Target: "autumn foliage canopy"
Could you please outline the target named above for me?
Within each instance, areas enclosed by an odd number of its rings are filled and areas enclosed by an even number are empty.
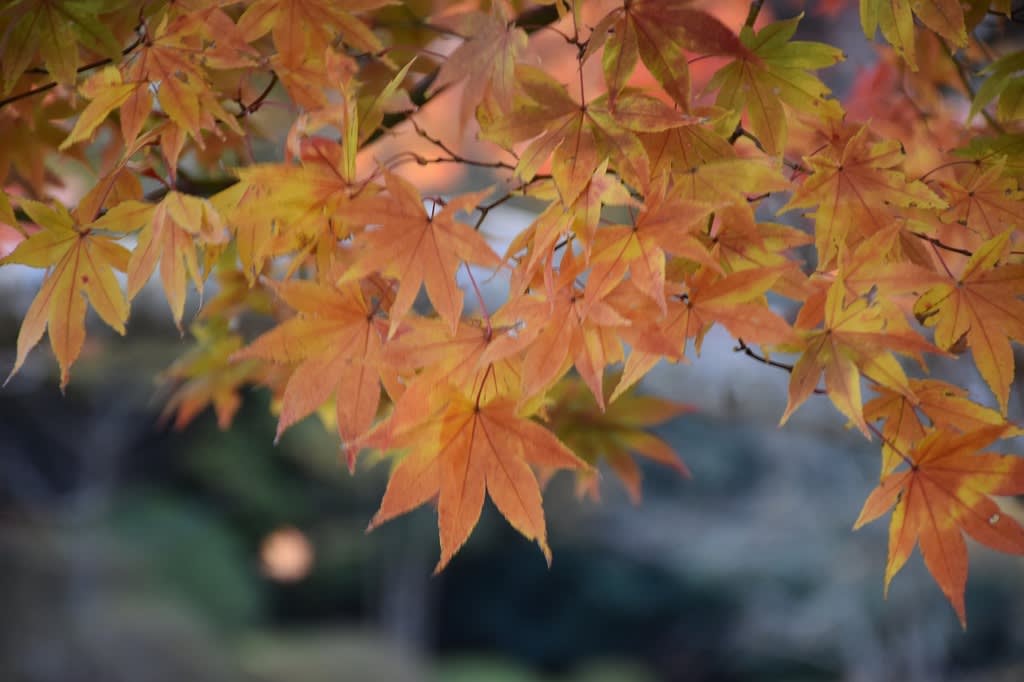
[[[41,269],[41,284],[20,325],[13,376],[46,334],[64,387],[82,350],[90,314],[124,335],[133,299],[157,273],[175,324],[184,324],[189,289],[206,292],[189,325],[196,344],[164,374],[173,388],[167,410],[181,426],[210,405],[226,429],[249,386],[267,387],[279,406],[278,434],[316,412],[336,431],[350,468],[369,453],[391,462],[390,480],[371,528],[431,501],[437,502],[441,570],[471,535],[486,498],[549,558],[542,485],[559,468],[572,471],[581,494],[597,497],[606,466],[640,497],[639,455],[687,473],[676,453],[646,429],[688,409],[633,390],[660,361],[695,362],[709,328],[719,325],[734,338],[735,351],[791,374],[782,424],[816,392],[880,449],[880,478],[854,527],[891,513],[886,586],[916,548],[963,623],[968,561],[964,534],[1001,551],[1024,555],[1024,528],[991,497],[1024,494],[1024,458],[989,451],[1022,432],[1008,419],[1015,373],[1013,342],[1024,341],[1024,57],[1019,38],[1024,17],[1006,0],[859,0],[863,36],[878,54],[840,102],[821,79],[846,57],[836,46],[796,37],[803,23],[856,2],[703,2],[699,0],[577,0],[462,2],[427,0],[3,0],[0,10],[0,266]],[[970,391],[928,373],[937,358],[975,367],[987,390]],[[518,233],[498,218],[503,203],[527,207],[535,217]],[[505,292],[498,303],[481,293],[497,281]]]

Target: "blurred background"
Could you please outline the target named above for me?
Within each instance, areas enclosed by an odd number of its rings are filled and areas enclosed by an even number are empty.
[[[163,396],[152,379],[186,349],[155,289],[135,302],[127,339],[94,324],[66,395],[59,394],[51,352],[40,347],[0,396],[0,682],[346,682],[350,680],[548,682],[807,680],[999,682],[1024,679],[1024,562],[972,544],[966,632],[915,554],[883,600],[887,520],[853,533],[850,528],[878,475],[878,448],[843,428],[842,419],[825,398],[811,400],[783,431],[774,427],[783,408],[787,375],[737,355],[725,335],[710,335],[702,358],[690,366],[661,368],[644,389],[700,408],[658,429],[694,472],[690,481],[665,468],[644,465],[644,501],[634,506],[614,476],[604,476],[601,504],[576,500],[566,475],[551,480],[545,501],[554,560],[549,570],[537,549],[512,530],[487,502],[480,525],[445,573],[431,577],[438,553],[435,512],[428,506],[364,534],[384,490],[387,466],[362,463],[353,478],[339,460],[337,439],[312,418],[289,430],[276,447],[268,395],[252,391],[229,431],[220,431],[211,412],[177,432],[159,423]],[[831,75],[840,94],[874,57],[857,31],[856,8],[838,16],[811,15],[800,37],[840,43],[851,58]],[[38,285],[38,271],[7,267],[0,274],[0,372],[12,366],[18,325]],[[970,367],[956,380],[983,388]]]
[[[877,477],[877,449],[844,430],[824,399],[784,431],[756,413],[784,393],[784,379],[731,359],[728,348],[689,367],[665,369],[648,388],[717,399],[657,431],[678,450],[694,474],[690,481],[665,468],[645,467],[645,500],[634,507],[613,475],[605,475],[602,504],[574,500],[571,478],[555,477],[545,498],[554,564],[508,526],[488,503],[479,528],[443,575],[430,576],[438,554],[435,512],[428,506],[364,534],[385,485],[386,467],[362,465],[353,478],[339,461],[336,438],[313,419],[296,426],[273,447],[274,424],[266,394],[251,392],[230,431],[219,431],[210,412],[179,433],[160,427],[152,377],[181,347],[161,308],[157,317],[137,315],[127,341],[94,334],[103,352],[81,361],[65,397],[60,395],[45,351],[0,394],[0,680],[11,682],[461,680],[533,681],[760,680],[1020,680],[1024,674],[1024,596],[1021,561],[973,544],[967,598],[970,627],[965,633],[916,554],[894,582],[887,602],[881,595],[888,527],[884,520],[853,534],[850,526]],[[4,319],[4,361],[9,363],[16,324]]]

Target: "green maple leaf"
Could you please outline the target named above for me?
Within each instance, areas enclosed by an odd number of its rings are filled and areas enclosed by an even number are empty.
[[[771,24],[756,32],[745,25],[740,34],[740,40],[753,56],[736,59],[716,73],[708,87],[718,89],[717,104],[723,108],[747,112],[751,129],[771,155],[784,152],[788,126],[783,104],[797,111],[836,120],[844,114],[837,100],[829,99],[831,91],[810,71],[831,66],[843,60],[844,56],[839,49],[823,43],[792,40],[801,16]]]
[[[2,67],[2,92],[6,94],[39,56],[50,75],[60,84],[69,85],[75,82],[80,64],[78,45],[103,56],[117,58],[121,48],[114,36],[98,17],[110,9],[108,0],[12,0],[0,5],[0,52],[3,56]]]

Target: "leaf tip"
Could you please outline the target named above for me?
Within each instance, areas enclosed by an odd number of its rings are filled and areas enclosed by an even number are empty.
[[[354,475],[356,466],[357,457],[359,450],[358,446],[347,444],[342,446],[345,456],[347,467],[350,475]]]

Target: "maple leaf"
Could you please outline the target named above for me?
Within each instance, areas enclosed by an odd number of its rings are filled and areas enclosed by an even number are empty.
[[[721,159],[736,158],[736,151],[727,139],[735,128],[735,122],[723,108],[699,108],[691,113],[704,117],[688,125],[677,126],[660,132],[639,135],[649,158],[652,179],[678,171],[687,171],[705,163]],[[732,127],[728,130],[722,129],[723,124],[726,128]]]
[[[310,253],[314,253],[318,271],[325,273],[334,271],[333,262],[338,255],[337,241],[350,235],[357,226],[355,221],[349,219],[349,199],[352,189],[350,177],[346,175],[346,153],[342,146],[333,141],[318,137],[303,140],[298,145],[302,163],[298,166],[290,164],[265,164],[239,169],[240,183],[213,200],[234,230],[240,257],[247,273],[253,278],[268,258],[296,253],[290,270],[301,264]],[[365,198],[375,193],[368,187],[361,195]]]
[[[1021,96],[1024,91],[1024,75],[1019,75],[1024,69],[1024,52],[1016,51],[992,62],[981,71],[989,76],[977,90],[969,114],[969,120],[980,112],[998,95],[999,99],[996,109],[996,114],[999,120],[1010,121],[1024,117],[1024,104]]]
[[[798,263],[784,253],[789,249],[805,245],[814,239],[805,232],[782,224],[756,221],[752,212],[745,206],[731,206],[715,213],[718,218],[709,235],[717,245],[722,269],[729,272],[763,268],[776,269],[781,273],[771,288],[775,292],[792,299],[802,301],[807,297],[807,278]]]
[[[30,65],[37,54],[41,56],[50,75],[60,84],[69,85],[75,82],[79,65],[79,42],[91,51],[114,59],[122,48],[100,17],[116,7],[110,0],[13,0],[0,9],[0,51],[4,56],[2,64],[3,85],[2,92],[7,94]]]
[[[926,291],[914,306],[914,313],[923,324],[935,328],[935,342],[942,349],[953,350],[966,341],[978,370],[997,398],[1003,414],[1007,411],[1010,385],[1013,381],[1015,366],[1010,339],[1024,341],[1024,301],[1019,300],[1024,293],[1024,265],[999,265],[1009,245],[1012,229],[985,242],[966,263],[959,275]]]
[[[1024,494],[1024,458],[978,452],[1006,434],[1006,426],[993,426],[961,434],[940,429],[932,431],[904,454],[909,469],[886,475],[868,497],[853,529],[858,528],[876,519],[895,505],[890,524],[889,555],[885,575],[886,592],[893,577],[903,566],[918,542],[927,567],[958,615],[962,625],[966,627],[964,596],[968,566],[967,548],[962,535],[964,531],[977,541],[1004,552],[1024,555],[1024,528],[1008,514],[1002,512],[990,496]]]
[[[1007,420],[999,412],[970,400],[966,390],[943,381],[931,379],[910,379],[909,384],[915,400],[910,400],[906,395],[883,386],[874,386],[873,390],[880,395],[864,405],[863,413],[866,421],[885,420],[882,430],[883,450],[882,475],[890,474],[903,461],[899,453],[907,450],[928,433],[930,426],[948,431],[968,432],[995,425],[1005,425]],[[1020,429],[1013,427],[1006,435],[1021,435]]]
[[[751,129],[769,154],[780,154],[785,151],[788,132],[784,103],[795,110],[827,118],[840,118],[843,112],[837,101],[828,98],[830,91],[820,80],[807,71],[831,66],[844,59],[841,51],[823,43],[791,41],[802,15],[791,19],[770,24],[756,33],[749,25],[742,28],[739,38],[750,53],[721,68],[708,85],[709,89],[718,89],[717,104],[737,112],[747,111]]]
[[[71,366],[79,356],[85,337],[86,299],[102,320],[120,334],[124,334],[129,308],[113,270],[126,271],[130,252],[110,238],[93,231],[93,224],[82,225],[61,205],[49,206],[29,199],[20,199],[19,206],[41,229],[20,243],[12,253],[0,260],[0,265],[19,264],[37,268],[50,268],[28,310],[18,334],[16,359],[8,380],[21,368],[29,351],[39,342],[45,330],[49,330],[50,344],[61,368],[61,388],[66,387]]]
[[[142,227],[127,267],[129,301],[134,298],[151,277],[159,260],[161,282],[176,325],[180,332],[186,292],[186,276],[191,279],[199,292],[203,291],[203,279],[196,252],[196,243],[215,244],[225,241],[225,227],[219,215],[209,201],[172,191],[156,206],[135,201],[121,202],[94,223],[100,228],[129,231]]]
[[[715,17],[703,10],[689,7],[693,0],[628,0],[605,16],[596,26],[588,43],[584,61],[603,44],[602,64],[609,90],[614,98],[625,86],[633,72],[639,57],[665,90],[685,112],[690,107],[690,81],[685,49],[708,55],[745,56],[748,52],[736,35]]]
[[[463,18],[459,27],[462,33],[468,37],[443,63],[435,81],[428,90],[428,94],[433,94],[454,83],[466,79],[460,110],[459,120],[462,125],[470,118],[475,107],[487,96],[493,96],[500,109],[507,111],[512,108],[514,98],[515,64],[527,47],[527,33],[510,21],[503,2],[492,2],[490,13],[475,12]]]
[[[381,350],[384,321],[375,315],[375,308],[364,297],[357,283],[334,287],[301,280],[293,280],[272,286],[274,290],[298,314],[275,327],[232,356],[233,361],[256,358],[294,367],[284,389],[276,439],[289,427],[310,414],[335,394],[337,429],[344,445],[350,468],[354,466],[359,440],[372,426],[380,401]]]
[[[676,349],[684,350],[689,339],[695,339],[695,350],[699,354],[703,338],[715,323],[722,324],[733,336],[755,344],[777,344],[793,341],[793,329],[767,306],[763,296],[783,272],[777,268],[755,268],[726,275],[703,265],[694,275],[687,277],[684,286],[674,282],[668,283],[668,290],[672,294],[667,303],[667,312],[661,325],[664,335]],[[635,346],[626,361],[622,377],[611,398],[614,402],[654,367],[661,358],[659,354]]]
[[[863,126],[838,153],[827,151],[804,158],[813,174],[798,187],[780,213],[794,209],[818,206],[815,214],[815,240],[818,253],[818,270],[831,267],[840,252],[893,223],[892,207],[946,208],[945,202],[918,180],[908,182],[903,173],[894,169],[903,159],[904,151],[898,141],[893,140],[871,143],[869,127]]]
[[[256,360],[230,362],[231,356],[245,344],[240,334],[229,331],[227,321],[216,319],[210,322],[192,324],[190,329],[197,345],[161,373],[161,380],[173,387],[161,414],[161,420],[165,421],[174,415],[174,427],[181,430],[208,406],[213,405],[219,427],[223,430],[229,427],[242,402],[240,391],[243,385],[259,383],[267,373]]]
[[[821,299],[809,299],[797,320],[797,326],[804,329],[803,353],[794,365],[790,381],[788,403],[779,424],[784,424],[792,414],[814,391],[822,374],[825,378],[825,390],[835,406],[870,439],[870,433],[862,412],[860,379],[862,374],[876,383],[896,390],[916,401],[904,371],[891,351],[914,357],[923,365],[920,352],[939,351],[910,328],[902,313],[882,301],[869,302],[859,297],[847,306],[844,302],[844,285],[838,280],[828,288],[823,310],[824,325],[821,330],[807,331],[807,322],[812,316],[806,312],[816,307]]]
[[[529,286],[541,265],[547,266],[544,275],[550,279],[554,263],[554,250],[559,240],[569,234],[573,236],[575,242],[582,245],[585,260],[590,257],[604,206],[640,207],[639,203],[632,197],[628,188],[619,180],[607,172],[607,162],[602,162],[574,201],[566,205],[556,199],[524,230],[513,239],[507,250],[506,259],[510,258],[527,248],[528,253],[514,270],[510,285],[511,291],[521,291]],[[551,185],[551,181],[537,183],[532,192],[534,196],[546,196],[545,189]],[[558,191],[549,192],[557,199]]]
[[[684,195],[696,200],[736,204],[741,199],[745,201],[748,195],[787,190],[791,186],[780,172],[778,167],[753,158],[737,158],[735,159],[719,159],[702,163],[678,172],[673,181]]]
[[[597,232],[590,261],[591,269],[585,288],[585,296],[592,300],[604,298],[622,278],[627,270],[639,290],[658,304],[663,314],[666,310],[664,294],[665,284],[665,253],[686,258],[718,270],[718,263],[695,233],[706,224],[708,215],[716,208],[711,204],[665,196],[668,190],[663,184],[660,190],[646,196],[646,207],[636,218],[632,226],[620,225],[606,226]]]
[[[251,42],[270,32],[279,55],[287,66],[298,66],[305,60],[307,54],[320,55],[339,37],[355,49],[367,53],[376,53],[382,51],[382,44],[369,26],[351,13],[372,10],[392,4],[396,0],[347,0],[343,4],[332,0],[254,0],[238,20],[238,26],[246,42]]]
[[[963,7],[959,0],[935,0],[931,2],[913,2],[909,0],[860,0],[860,20],[866,37],[873,39],[877,29],[881,30],[883,36],[906,61],[912,70],[916,71],[918,66],[916,57],[914,15],[924,24],[941,36],[959,46],[966,46],[968,42]]]
[[[478,115],[482,137],[510,150],[515,143],[531,140],[519,156],[515,172],[518,177],[528,182],[534,177],[541,166],[550,156],[552,173],[563,204],[569,205],[577,198],[606,157],[615,164],[624,180],[636,187],[646,186],[649,178],[649,163],[637,131],[626,129],[618,119],[616,107],[628,107],[628,99],[623,97],[613,106],[607,94],[583,103],[576,101],[565,87],[540,68],[516,64],[516,79],[521,91],[511,112],[482,107]],[[682,114],[655,115],[642,126],[652,132],[686,124],[692,120]]]
[[[472,211],[490,190],[460,196],[450,201],[435,215],[428,215],[418,191],[411,184],[394,174],[385,173],[388,197],[375,197],[350,205],[345,216],[352,222],[381,226],[362,234],[361,245],[362,251],[354,264],[344,273],[344,281],[352,281],[376,271],[399,280],[398,290],[391,310],[390,338],[411,308],[421,285],[425,285],[429,298],[440,315],[455,331],[462,309],[463,295],[454,278],[460,262],[471,263],[496,268],[500,265],[500,260],[481,235],[469,226],[456,220],[454,216],[461,211]]]
[[[121,72],[116,67],[108,66],[84,81],[79,92],[90,101],[78,117],[72,130],[60,144],[59,149],[64,150],[76,143],[91,138],[97,127],[116,109],[122,106],[139,89],[136,83],[124,83]]]
[[[1009,228],[1022,224],[1020,209],[1024,194],[1019,188],[1019,182],[1004,175],[1006,157],[1000,157],[984,167],[979,167],[965,177],[960,177],[953,181],[943,181],[939,183],[949,207],[940,215],[943,222],[955,222],[965,226],[987,239],[1002,233]]]
[[[175,18],[166,13],[154,28],[146,27],[147,39],[118,66],[120,76],[115,76],[110,68],[99,71],[82,84],[82,93],[96,101],[83,112],[73,131],[62,144],[62,148],[91,136],[98,125],[115,109],[119,110],[122,135],[127,145],[131,145],[139,135],[153,107],[154,95],[163,112],[202,147],[201,129],[215,130],[218,121],[240,136],[242,133],[238,120],[223,109],[206,68],[240,68],[252,65],[253,50],[238,37],[234,23],[219,8],[213,7],[203,11],[183,14]]]
[[[630,452],[669,467],[688,478],[692,474],[667,442],[645,430],[695,410],[691,406],[652,396],[640,396],[632,389],[619,396],[602,411],[585,384],[573,378],[568,378],[556,385],[549,395],[552,405],[547,411],[547,421],[554,433],[585,461],[595,466],[604,460],[621,480],[634,504],[641,500],[641,471]],[[599,479],[596,469],[577,470],[577,492],[596,500],[600,498]],[[613,374],[606,378],[606,388],[619,383],[619,375]]]
[[[521,325],[510,317],[503,308],[485,320],[477,319],[461,320],[454,334],[443,320],[415,318],[403,323],[401,331],[387,343],[384,356],[387,363],[400,372],[419,371],[415,379],[425,390],[431,391],[438,385],[448,385],[487,402],[498,397],[519,397],[521,393],[521,353],[534,340],[535,334],[521,332]]]
[[[842,280],[848,291],[848,296],[876,295],[887,298],[908,293],[918,294],[945,280],[930,267],[917,264],[903,250],[904,240],[909,239],[914,246],[922,243],[915,237],[910,236],[903,225],[895,223],[888,228],[881,230],[862,242],[846,257],[841,260]]]
[[[624,355],[618,332],[632,323],[613,306],[604,300],[587,297],[585,291],[576,281],[584,266],[569,248],[563,256],[558,272],[545,295],[524,295],[510,301],[504,309],[506,319],[515,321],[524,328],[519,334],[528,333],[532,340],[524,358],[522,391],[525,398],[533,397],[549,388],[574,365],[602,408],[604,404],[602,381],[604,367],[622,360]]]
[[[443,569],[466,541],[478,521],[486,493],[509,523],[529,540],[536,541],[549,564],[551,560],[540,490],[531,465],[556,469],[579,469],[588,467],[547,429],[518,415],[514,400],[499,398],[483,403],[450,389],[443,412],[419,428],[408,429],[399,434],[392,433],[385,442],[389,448],[410,450],[392,471],[380,508],[371,521],[368,531],[437,497],[441,555],[434,573]]]

